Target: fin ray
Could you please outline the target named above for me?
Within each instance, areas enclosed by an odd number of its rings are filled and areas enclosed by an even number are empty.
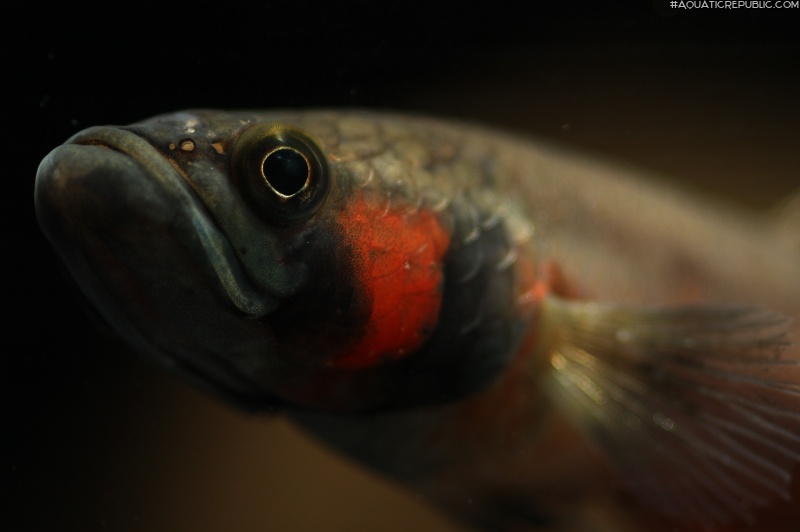
[[[754,523],[753,511],[775,499],[788,499],[792,470],[800,460],[800,361],[781,357],[790,340],[786,317],[760,308],[739,305],[691,306],[665,310],[624,307],[587,302],[571,302],[550,295],[544,302],[545,347],[550,367],[546,384],[551,397],[602,447],[636,488],[644,501],[678,520],[713,529],[715,525],[736,520]]]

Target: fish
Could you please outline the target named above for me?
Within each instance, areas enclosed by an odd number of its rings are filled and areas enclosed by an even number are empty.
[[[43,158],[36,175],[34,201],[39,225],[92,311],[138,351],[178,377],[242,411],[283,416],[350,459],[409,490],[465,527],[489,530],[742,530],[795,525],[800,511],[800,369],[800,200],[789,200],[780,215],[759,217],[692,195],[639,172],[485,126],[399,113],[352,110],[230,111],[199,109],[159,115],[128,126],[97,126],[80,131]]]

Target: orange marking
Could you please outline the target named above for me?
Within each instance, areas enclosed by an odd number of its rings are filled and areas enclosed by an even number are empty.
[[[577,284],[567,279],[564,275],[561,268],[554,261],[547,259],[540,263],[534,274],[532,264],[522,265],[519,275],[522,281],[523,293],[520,297],[521,303],[538,303],[550,293],[569,299],[582,299],[584,294]]]
[[[433,213],[421,210],[411,214],[401,211],[385,211],[385,206],[376,204],[361,196],[348,204],[339,221],[353,250],[358,289],[363,290],[373,304],[364,335],[352,349],[332,362],[333,366],[345,368],[362,368],[372,366],[387,360],[398,359],[417,350],[433,332],[437,324],[442,301],[443,259],[449,244],[449,236]]]

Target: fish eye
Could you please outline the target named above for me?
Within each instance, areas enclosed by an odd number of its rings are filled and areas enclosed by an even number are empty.
[[[262,175],[266,183],[276,195],[289,199],[294,196],[301,193],[309,184],[312,174],[310,163],[302,153],[290,147],[279,147],[267,154],[261,166]]]
[[[321,149],[308,134],[292,126],[277,123],[255,125],[243,131],[234,141],[232,153],[232,169],[234,180],[244,195],[264,217],[274,223],[285,224],[306,218],[315,212],[323,202],[329,189],[329,171]]]

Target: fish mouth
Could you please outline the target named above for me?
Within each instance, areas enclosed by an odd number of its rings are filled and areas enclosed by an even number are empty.
[[[159,193],[168,195],[171,202],[191,225],[191,230],[201,245],[204,256],[213,269],[218,290],[225,294],[229,302],[248,319],[257,320],[273,312],[280,302],[279,298],[273,297],[254,286],[242,266],[227,235],[219,228],[210,212],[195,192],[183,173],[171,163],[167,156],[145,139],[134,133],[121,128],[103,127],[93,127],[80,132],[68,140],[64,147],[72,146],[77,149],[94,148],[111,150],[134,161],[142,170],[145,178],[158,185]]]
[[[236,255],[234,244],[215,221],[212,209],[204,204],[185,177],[155,146],[135,133],[118,128],[96,127],[80,132],[46,156],[37,171],[34,197],[39,224],[79,288],[105,322],[141,351],[147,353],[173,373],[247,411],[274,407],[278,402],[250,369],[268,346],[258,320],[273,311],[283,299],[252,280]]]

